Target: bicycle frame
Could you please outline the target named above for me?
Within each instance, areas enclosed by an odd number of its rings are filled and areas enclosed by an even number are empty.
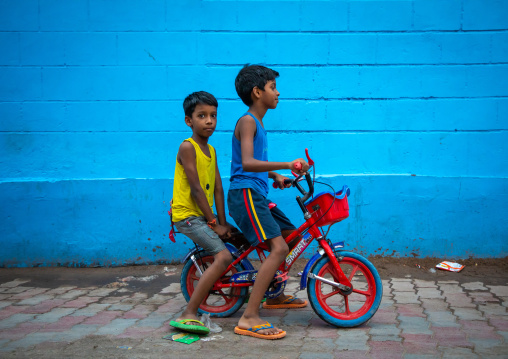
[[[326,255],[328,256],[344,289],[349,290],[351,287],[351,283],[342,270],[332,248],[330,246],[324,237],[319,227],[315,226],[316,220],[311,216],[299,227],[294,231],[284,240],[288,243],[299,237],[300,238],[297,243],[278,269],[284,273],[276,278],[287,279],[287,273],[295,262],[315,238]],[[263,251],[269,249],[264,243],[257,246],[251,246],[229,265],[222,275],[223,276],[255,250],[256,250],[262,263],[265,258]],[[253,282],[245,283],[222,283],[216,282],[213,287],[214,291],[222,288],[239,287],[252,286]]]

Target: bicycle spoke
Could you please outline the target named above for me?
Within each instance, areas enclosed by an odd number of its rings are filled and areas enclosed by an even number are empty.
[[[364,295],[366,297],[370,297],[373,295],[369,292],[371,291],[362,291],[357,289],[353,289],[353,292],[359,294]]]
[[[345,314],[347,315],[351,315],[351,312],[349,306],[349,297],[347,296],[344,297],[345,307]]]
[[[356,266],[353,266],[351,273],[348,279],[351,282],[353,278],[353,277],[358,269],[359,268],[358,265],[354,265]]]

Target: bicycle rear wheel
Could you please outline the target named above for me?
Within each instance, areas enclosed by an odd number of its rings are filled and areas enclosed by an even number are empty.
[[[234,287],[222,289],[216,292],[210,292],[205,298],[198,309],[198,313],[202,314],[207,313],[212,317],[226,317],[230,316],[239,310],[244,303],[247,297],[248,291],[247,287]],[[185,264],[181,276],[181,285],[182,293],[188,303],[201,276],[192,260],[189,259]],[[201,252],[201,259],[196,255],[196,260],[202,272],[213,263],[214,257],[205,252]],[[229,281],[230,276],[245,269],[240,264],[238,264],[219,280],[225,283]]]
[[[365,258],[355,253],[341,252],[340,255],[344,258],[338,262],[340,267],[351,283],[353,287],[353,292],[349,295],[343,295],[340,289],[310,277],[307,288],[309,300],[315,312],[326,322],[338,327],[354,327],[362,324],[369,320],[375,313],[379,307],[382,296],[382,284],[380,276],[374,266]],[[311,270],[313,274],[335,282],[339,282],[338,277],[329,258],[325,256],[316,262]]]

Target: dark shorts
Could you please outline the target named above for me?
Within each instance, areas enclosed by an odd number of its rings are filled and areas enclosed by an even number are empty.
[[[185,235],[208,252],[210,255],[214,255],[226,249],[225,244],[213,230],[208,227],[206,219],[204,216],[197,217],[192,216],[175,223],[175,226],[179,232]]]
[[[244,189],[237,189],[229,190],[227,200],[230,217],[232,217],[251,245],[255,246],[266,240],[281,236],[281,230],[295,230],[294,226],[281,210],[277,206],[269,210],[269,205],[271,201],[252,189],[246,188]]]

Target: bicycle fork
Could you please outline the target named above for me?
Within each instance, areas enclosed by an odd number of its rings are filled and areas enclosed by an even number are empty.
[[[337,288],[340,289],[343,294],[347,295],[351,293],[353,289],[351,283],[342,270],[338,260],[335,256],[334,249],[340,248],[344,248],[344,242],[340,242],[332,244],[333,250],[328,244],[324,239],[319,240],[320,246],[317,253],[311,258],[303,271],[300,286],[301,291],[307,287],[307,278],[311,278],[322,282]],[[332,263],[336,273],[339,279],[339,283],[320,276],[316,275],[310,271],[316,262],[325,255],[327,255]]]

